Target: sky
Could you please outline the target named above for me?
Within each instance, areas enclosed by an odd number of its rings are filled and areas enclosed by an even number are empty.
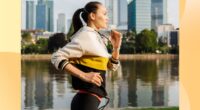
[[[94,0],[54,0],[54,30],[56,30],[56,25],[57,27],[56,23],[57,17],[59,13],[65,13],[66,17],[66,19],[71,19],[74,12],[79,8],[85,7],[83,6],[90,1],[94,1]],[[168,23],[173,24],[177,29],[179,26],[179,0],[168,0],[168,11],[167,9],[168,15]],[[25,12],[26,8],[25,8],[26,3],[24,2],[27,0],[22,0],[22,4],[21,13],[22,11],[21,17],[21,21],[22,19],[21,23],[22,25],[21,24],[22,29],[25,29]],[[103,3],[106,1],[104,0],[95,0],[97,1],[99,1]],[[37,1],[38,0],[33,0],[31,1],[36,1],[35,3],[37,3]]]

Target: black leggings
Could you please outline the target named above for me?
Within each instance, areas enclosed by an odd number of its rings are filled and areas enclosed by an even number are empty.
[[[98,110],[98,105],[99,107],[100,102],[96,97],[90,94],[82,93],[77,93],[74,97],[71,103],[71,110]]]

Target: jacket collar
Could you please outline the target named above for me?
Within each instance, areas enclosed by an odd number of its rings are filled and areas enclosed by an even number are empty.
[[[83,29],[86,30],[90,31],[99,32],[94,29],[94,28],[87,26],[83,26]]]

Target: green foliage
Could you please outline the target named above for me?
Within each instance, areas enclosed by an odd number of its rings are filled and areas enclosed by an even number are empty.
[[[124,34],[123,35],[121,48],[120,53],[123,54],[145,53],[155,53],[157,50],[164,54],[169,53],[178,54],[179,52],[179,48],[178,46],[168,47],[166,40],[168,40],[164,37],[160,37],[157,44],[157,32],[156,34],[155,30],[149,30],[145,29],[139,33],[137,35],[135,29],[133,29]],[[25,54],[30,53],[38,53],[40,54],[51,53],[62,47],[68,42],[74,31],[72,24],[71,24],[69,32],[67,34],[67,38],[68,40],[65,39],[65,34],[63,33],[56,33],[53,35],[48,39],[40,39],[34,44],[33,44],[31,35],[29,32],[25,32],[22,34],[22,38],[21,53]],[[112,51],[112,47],[111,43],[108,43],[107,47],[109,52],[111,53]]]
[[[135,46],[133,42],[123,42],[122,44],[120,53],[125,54],[134,54],[135,52]]]
[[[169,53],[170,49],[169,51],[170,48],[166,45],[162,45],[164,46],[159,46],[158,50],[162,51],[160,52],[164,54],[165,54]]]
[[[47,49],[48,45],[48,39],[40,38],[42,39],[39,39],[36,43],[36,44],[38,47],[38,53],[39,53],[43,54],[48,53],[48,47]]]
[[[39,48],[38,45],[32,44],[28,44],[30,45],[23,46],[22,51],[21,49],[22,53],[29,54],[27,53],[33,54],[38,53]]]
[[[170,49],[170,53],[175,54],[179,54],[179,46],[172,46]]]
[[[158,44],[160,47],[168,45],[167,44],[167,37],[164,37],[162,36],[158,38]]]
[[[156,40],[157,36],[155,32],[155,31],[152,30],[150,31],[146,29],[145,29],[142,31],[137,35],[136,36],[136,51],[139,53],[154,53],[157,47],[157,42]]]
[[[123,35],[121,49],[120,53],[125,54],[134,54],[135,52],[135,40],[136,32],[130,30],[130,31],[127,32],[127,33]]]
[[[32,42],[32,37],[30,33],[31,32],[24,32],[24,34],[23,32],[21,36],[22,38],[22,45],[29,44],[33,43]]]
[[[74,28],[71,22],[70,28],[67,34],[67,40],[70,40],[71,37],[74,32]]]
[[[31,44],[22,45],[21,48],[21,53],[24,54],[44,54],[48,53],[47,47],[48,45],[48,39],[44,39],[43,38],[39,39],[36,43],[36,44],[31,43]]]
[[[165,37],[161,36],[160,38],[159,36],[158,43],[158,47],[159,45],[158,49],[159,51],[160,49],[161,53],[165,54],[168,53],[175,54],[179,54],[179,47],[177,46],[168,47],[167,40],[168,40],[167,37]]]
[[[110,54],[112,51],[112,44],[109,42],[107,46],[107,49]]]
[[[65,39],[65,34],[63,33],[57,33],[53,35],[49,38],[48,43],[48,51],[51,53],[55,51],[59,48],[63,47],[67,42]]]

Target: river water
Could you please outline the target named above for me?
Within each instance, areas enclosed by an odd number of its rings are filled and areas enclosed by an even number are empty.
[[[106,84],[107,84],[106,88],[108,92],[108,96],[110,97],[110,102],[108,108],[114,109],[129,107],[143,107],[162,106],[166,107],[171,106],[178,106],[179,102],[179,84],[178,59],[166,59],[164,60],[159,59],[155,60],[135,60],[121,61],[121,65],[117,72],[112,72],[108,71],[107,76]],[[42,110],[46,109],[57,110],[70,110],[70,104],[73,97],[77,92],[71,88],[71,76],[63,72],[57,71],[49,61],[22,61],[21,76],[21,106],[22,110]],[[105,101],[103,99],[102,105]]]

